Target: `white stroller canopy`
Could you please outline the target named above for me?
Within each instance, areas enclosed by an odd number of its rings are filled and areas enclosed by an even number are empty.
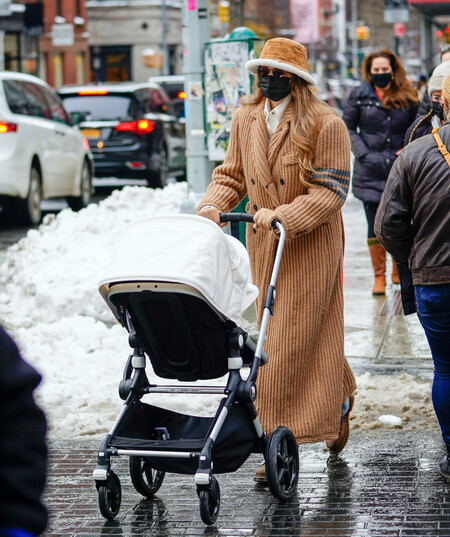
[[[257,298],[259,291],[251,281],[250,265],[247,250],[238,240],[226,234],[213,222],[203,217],[183,214],[150,217],[135,222],[128,226],[121,237],[116,251],[103,279],[99,284],[100,289],[115,282],[140,281],[159,281],[185,284],[195,288],[212,306],[229,319],[240,325],[243,311]]]

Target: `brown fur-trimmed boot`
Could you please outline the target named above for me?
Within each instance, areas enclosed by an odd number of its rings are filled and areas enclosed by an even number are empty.
[[[369,247],[372,263],[374,270],[375,280],[372,292],[373,296],[385,295],[386,280],[385,276],[386,266],[386,252],[383,246],[379,242],[376,238],[368,240]]]

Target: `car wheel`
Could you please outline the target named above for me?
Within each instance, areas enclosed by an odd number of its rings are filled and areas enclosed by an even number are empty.
[[[162,147],[159,156],[159,160],[158,169],[155,171],[151,171],[147,180],[149,186],[153,188],[164,188],[168,183],[168,176],[169,168],[168,157],[166,148]]]
[[[33,226],[37,225],[41,222],[42,214],[41,208],[42,194],[41,174],[37,166],[33,165],[30,172],[30,180],[28,193],[25,199],[17,199],[17,206],[20,223]]]
[[[85,160],[82,167],[80,179],[80,196],[72,196],[67,198],[67,201],[70,208],[75,211],[78,211],[85,207],[89,204],[91,198],[92,188],[92,176],[90,167],[87,161]]]

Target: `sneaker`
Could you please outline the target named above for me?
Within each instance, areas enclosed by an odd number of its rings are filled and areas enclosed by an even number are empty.
[[[450,482],[450,462],[447,455],[442,460],[439,465],[439,469],[440,473],[446,480]]]

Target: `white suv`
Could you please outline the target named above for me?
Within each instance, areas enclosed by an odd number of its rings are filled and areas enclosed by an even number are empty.
[[[90,201],[94,168],[88,142],[83,137],[78,127],[73,125],[71,117],[65,110],[59,97],[49,85],[37,77],[13,72],[0,72],[0,203],[18,222],[35,225],[41,221],[41,199],[66,197],[70,207],[75,210],[85,207]]]

